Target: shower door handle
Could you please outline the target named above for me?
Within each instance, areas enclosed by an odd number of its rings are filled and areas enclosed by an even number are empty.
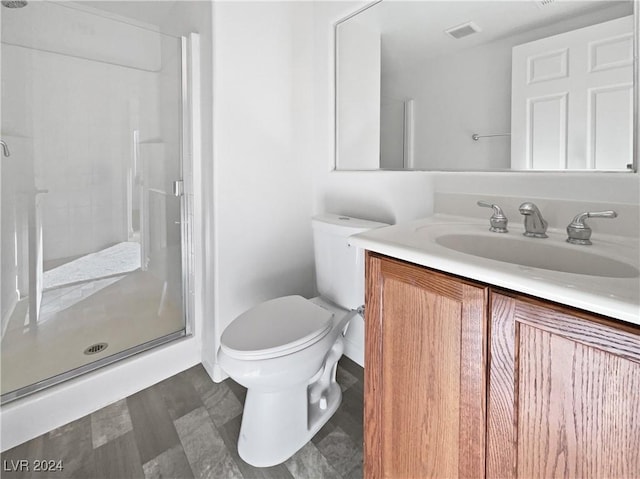
[[[173,195],[177,197],[180,197],[184,195],[184,184],[183,180],[177,180],[173,181]]]

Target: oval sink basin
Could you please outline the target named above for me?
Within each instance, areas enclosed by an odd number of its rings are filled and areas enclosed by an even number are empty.
[[[639,270],[635,267],[626,263],[598,254],[588,251],[587,247],[544,242],[548,240],[498,235],[493,236],[474,234],[445,234],[436,237],[435,242],[440,245],[459,252],[489,259],[525,266],[567,273],[616,278],[634,278],[639,276]]]

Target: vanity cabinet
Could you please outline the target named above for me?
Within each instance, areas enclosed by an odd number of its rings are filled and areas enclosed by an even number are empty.
[[[626,324],[443,273],[373,253],[367,253],[365,376],[365,478],[423,478],[484,477],[491,478],[612,477],[629,478],[640,477],[640,326]]]
[[[487,478],[543,478],[562,477],[585,478],[640,478],[640,328],[607,320],[601,317],[509,293],[492,292],[489,300],[491,305],[487,440]]]
[[[488,288],[398,261],[369,254],[367,261],[365,372],[365,478],[484,477],[484,373],[486,308]]]

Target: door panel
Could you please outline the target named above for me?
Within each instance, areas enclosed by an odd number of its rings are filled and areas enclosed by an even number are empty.
[[[567,125],[568,121],[567,112],[568,93],[564,92],[557,95],[529,100],[528,108],[530,148],[528,152],[531,164],[531,169],[565,169],[567,165]]]
[[[567,308],[551,308],[537,301],[492,292],[491,299],[492,309],[490,347],[487,452],[487,477],[517,478],[588,477],[636,477],[640,467],[640,404],[634,391],[640,391],[640,328],[622,328],[601,318],[576,312]]]
[[[590,91],[589,119],[591,143],[590,147],[592,168],[604,170],[609,169],[619,169],[621,164],[625,164],[632,156],[633,126],[633,89],[631,83],[619,86],[611,87],[595,88]]]
[[[511,159],[513,169],[608,169],[625,170],[632,159],[632,142],[633,118],[632,111],[633,17],[628,16],[513,47],[512,58],[512,140]]]
[[[444,477],[484,477],[484,333],[486,297],[485,289],[424,268],[368,253],[367,263],[366,329],[365,432],[365,477],[413,478]]]

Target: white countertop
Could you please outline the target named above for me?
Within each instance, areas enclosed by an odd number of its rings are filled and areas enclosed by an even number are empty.
[[[620,278],[568,273],[499,261],[456,251],[436,243],[435,238],[439,235],[460,232],[471,233],[475,235],[503,235],[488,231],[488,220],[481,221],[471,218],[443,215],[435,215],[428,218],[368,231],[351,237],[350,244],[364,249],[438,270],[600,314],[630,323],[640,324],[640,277]],[[522,237],[523,226],[509,224],[509,235],[518,236],[525,248],[528,241],[535,242],[544,241],[546,245],[562,248],[589,248],[588,252],[605,256],[640,269],[640,250],[638,238],[618,237],[599,234],[592,236],[593,245],[587,246],[568,244],[565,230],[547,230],[548,238],[543,239]]]

